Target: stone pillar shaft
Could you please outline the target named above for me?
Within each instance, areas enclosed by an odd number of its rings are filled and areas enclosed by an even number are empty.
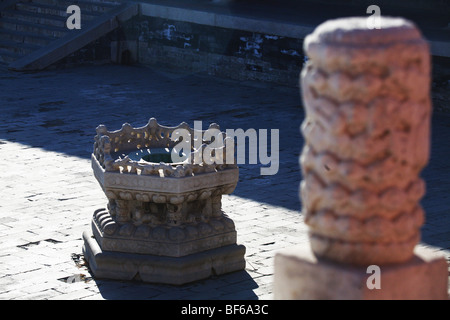
[[[365,19],[356,18],[344,20],[330,21],[317,28],[305,41],[305,52],[310,58],[301,75],[301,85],[306,115],[301,128],[306,142],[300,159],[304,179],[301,185],[301,196],[305,221],[309,227],[312,248],[315,254],[337,261],[362,265],[375,263],[380,264],[403,262],[412,257],[414,248],[420,239],[420,228],[424,221],[424,214],[419,202],[425,191],[424,181],[418,175],[428,161],[431,106],[430,99],[430,61],[427,43],[412,24],[401,19],[382,19],[383,28],[379,30],[367,30]]]
[[[382,17],[380,21],[381,29],[367,29],[367,18],[346,18],[327,21],[319,26],[305,39],[304,48],[309,58],[301,73],[301,87],[306,116],[301,127],[305,142],[300,161],[303,177],[300,190],[304,220],[309,228],[309,242],[277,253],[275,257],[274,294],[276,299],[447,299],[448,270],[445,259],[432,250],[417,245],[420,239],[420,229],[424,222],[424,212],[419,203],[425,192],[425,183],[419,176],[429,157],[431,104],[430,99],[430,58],[428,45],[414,24],[403,19]],[[371,276],[376,278],[379,285],[375,288],[369,284]],[[379,270],[373,275],[367,270]]]

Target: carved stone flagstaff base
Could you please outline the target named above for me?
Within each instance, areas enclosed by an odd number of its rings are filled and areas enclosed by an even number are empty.
[[[274,288],[274,299],[283,300],[444,300],[448,299],[448,288],[447,277],[442,276],[448,273],[446,259],[431,249],[416,247],[412,258],[403,263],[384,266],[380,266],[379,280],[380,289],[370,287],[373,283],[371,278],[373,271],[368,272],[367,267],[350,265],[319,258],[312,253],[309,243],[281,251],[276,254],[275,261]]]
[[[94,174],[108,198],[107,208],[96,210],[93,215],[91,229],[83,234],[84,242],[83,253],[93,274],[99,278],[128,280],[137,279],[147,282],[179,285],[217,275],[245,269],[245,247],[237,244],[237,236],[234,223],[223,211],[221,204],[222,195],[232,193],[237,185],[239,170],[236,165],[205,160],[204,144],[198,149],[193,151],[191,157],[182,162],[172,163],[170,154],[163,151],[176,148],[175,142],[171,138],[176,130],[181,129],[188,131],[191,140],[200,140],[201,132],[193,130],[185,124],[175,127],[160,126],[155,119],[151,119],[146,127],[133,128],[125,123],[121,130],[110,132],[103,126],[98,127],[91,162]],[[199,163],[194,163],[195,152],[202,152],[203,160]],[[215,149],[214,155],[218,157],[226,156]],[[166,162],[156,162],[164,158]]]

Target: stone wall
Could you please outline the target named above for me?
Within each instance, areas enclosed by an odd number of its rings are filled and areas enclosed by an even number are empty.
[[[304,59],[302,51],[302,39],[298,39],[197,24],[152,17],[141,16],[131,20],[123,26],[122,40],[130,42],[137,42],[137,59],[140,64],[178,70],[183,72],[202,73],[240,80],[252,80],[272,82],[292,86],[297,86],[299,69],[301,69]]]
[[[213,13],[205,13],[210,19],[202,24],[192,22],[196,16],[199,20],[203,15],[195,12],[187,16],[175,10],[169,17],[158,17],[152,8],[146,10],[146,14],[136,17],[122,25],[119,29],[114,31],[59,62],[57,66],[85,63],[111,62],[129,64],[137,63],[146,66],[161,68],[178,72],[207,74],[242,81],[251,80],[268,82],[293,87],[298,87],[298,75],[304,62],[302,29],[296,29],[286,21],[270,24],[269,20],[266,24],[258,23],[259,32],[243,31],[250,25],[245,23],[214,24]],[[449,76],[450,58],[434,56],[433,61],[432,91],[434,110],[450,112],[448,89],[450,85]],[[178,16],[179,13],[180,20],[170,19]],[[226,16],[232,20],[239,17]],[[273,26],[273,34],[268,34]],[[148,16],[150,12],[155,16]]]

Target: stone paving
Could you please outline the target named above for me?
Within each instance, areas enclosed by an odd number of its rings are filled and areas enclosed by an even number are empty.
[[[224,299],[241,300],[272,299],[273,258],[276,251],[307,241],[306,228],[301,217],[298,189],[301,178],[298,159],[303,143],[299,129],[303,116],[298,88],[288,88],[259,83],[231,81],[192,74],[175,74],[145,68],[113,65],[93,65],[25,74],[13,73],[0,66],[0,149],[1,155],[0,194],[0,299],[166,299]],[[145,125],[150,117],[154,117],[163,125],[176,125],[183,121],[192,126],[194,120],[202,120],[205,127],[214,121],[223,129],[280,129],[280,170],[275,176],[260,176],[260,165],[240,165],[240,182],[234,193],[223,198],[223,210],[235,221],[239,243],[246,245],[246,270],[181,286],[145,284],[137,282],[94,279],[84,264],[82,254],[82,232],[89,228],[93,210],[106,206],[106,197],[93,176],[89,159],[97,124],[104,124],[111,130],[119,129],[125,121],[137,127]],[[432,153],[430,164],[423,173],[427,183],[427,194],[422,203],[427,213],[421,245],[441,250],[450,261],[450,162],[450,114],[434,113]]]

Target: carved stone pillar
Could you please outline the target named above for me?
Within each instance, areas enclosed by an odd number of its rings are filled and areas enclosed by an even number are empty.
[[[419,202],[425,191],[424,181],[418,175],[428,161],[431,106],[430,97],[430,61],[427,44],[415,27],[401,19],[383,19],[383,29],[371,30],[366,28],[365,19],[349,19],[345,21],[345,29],[341,29],[342,21],[323,25],[305,41],[305,50],[311,60],[302,72],[301,84],[306,114],[302,127],[305,143],[301,159],[301,165],[304,179],[301,186],[301,196],[306,224],[310,227],[312,249],[316,255],[342,262],[364,265],[403,262],[412,257],[414,248],[420,238],[420,228],[424,221],[424,214]]]
[[[278,287],[275,291],[280,298],[396,298],[421,297],[418,293],[411,293],[399,279],[384,286],[390,288],[382,292],[366,290],[366,268],[371,265],[380,266],[383,277],[393,271],[391,265],[409,266],[416,258],[414,250],[420,239],[420,228],[424,222],[424,213],[419,203],[425,192],[425,183],[419,176],[429,157],[431,103],[430,98],[430,60],[428,44],[413,24],[401,18],[381,18],[381,29],[367,29],[367,18],[348,18],[326,21],[304,40],[304,49],[309,58],[301,74],[301,89],[306,115],[301,128],[305,141],[300,161],[303,178],[300,189],[303,215],[308,226],[311,250],[297,266],[311,279],[302,279],[296,294],[280,287],[279,283],[295,285],[295,281],[286,282],[283,273],[275,276]],[[278,256],[278,270],[287,270],[292,258],[292,253]],[[433,263],[446,271],[445,260],[438,259]],[[443,297],[446,291],[441,285],[433,297]],[[352,280],[355,286],[342,291]],[[426,299],[433,295],[421,291]],[[417,283],[431,281],[424,277]],[[340,277],[339,281],[332,281],[336,277]],[[338,288],[332,287],[341,282]]]
[[[179,142],[171,139],[183,130],[193,146],[195,137],[200,137],[203,145],[191,153],[199,154],[210,142],[203,139],[204,133],[190,128],[185,122],[176,127],[160,126],[153,117],[146,126],[137,128],[125,123],[120,130],[110,131],[103,125],[98,126],[91,161],[94,175],[108,199],[107,209],[95,210],[91,224],[91,230],[86,230],[83,234],[84,243],[83,252],[91,270],[95,277],[124,280],[139,279],[146,282],[179,285],[217,275],[245,269],[245,246],[237,243],[237,232],[233,221],[221,209],[221,195],[233,193],[238,181],[239,169],[235,163],[217,163],[203,157],[199,163],[192,163],[193,156],[178,162],[172,162],[172,156],[167,150],[176,148]],[[213,124],[209,128],[218,130],[218,126]],[[224,151],[216,147],[215,152]]]

